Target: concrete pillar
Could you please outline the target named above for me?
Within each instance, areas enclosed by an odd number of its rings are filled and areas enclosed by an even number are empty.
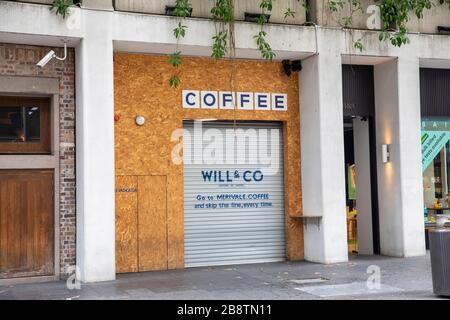
[[[353,122],[354,152],[356,172],[356,198],[357,220],[357,230],[358,252],[359,254],[372,255],[373,251],[372,205],[371,190],[370,144],[369,131],[369,121],[363,121],[357,117]]]
[[[317,225],[313,222],[307,224],[304,231],[305,260],[324,263],[344,262],[348,260],[346,226],[345,193],[345,177],[343,123],[342,77],[339,39],[326,37],[327,29],[319,32],[319,43],[326,43],[322,39],[332,39],[320,50],[320,54],[309,58],[303,61],[303,69],[300,73],[300,103],[301,137],[302,187],[303,215],[322,215],[321,223]]]
[[[77,264],[81,272],[81,280],[85,282],[105,281],[115,279],[115,252],[114,161],[114,141],[113,60],[113,44],[111,36],[112,25],[111,14],[104,11],[85,11],[83,22],[89,31],[76,49],[76,93],[77,97],[76,118],[77,220]]]
[[[425,255],[422,172],[421,170],[420,109],[419,58],[409,57],[401,57],[393,60],[374,66],[376,113],[378,185],[381,254],[398,257]],[[381,152],[382,144],[390,144],[390,162],[382,163]]]

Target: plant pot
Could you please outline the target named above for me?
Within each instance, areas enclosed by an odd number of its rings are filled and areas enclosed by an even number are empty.
[[[175,12],[175,6],[167,6],[166,4],[165,9],[165,15],[171,16],[175,16],[174,10]],[[189,13],[188,17],[191,17],[192,15],[193,8],[191,8],[189,9]]]
[[[267,24],[269,22],[270,16],[269,14],[257,13],[253,13],[245,12],[244,15],[244,20],[250,22],[258,22],[260,17],[263,16],[265,16]]]

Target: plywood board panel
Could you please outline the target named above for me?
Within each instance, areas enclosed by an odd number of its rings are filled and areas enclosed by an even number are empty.
[[[30,276],[52,275],[54,271],[54,206],[53,171],[25,170],[0,170],[0,278],[8,278]]]
[[[138,176],[138,231],[139,253],[139,271],[147,271],[167,269],[168,262],[167,247],[167,203],[166,205],[167,182],[165,176]]]
[[[117,175],[161,175],[167,177],[168,200],[167,205],[168,268],[180,268],[184,267],[183,236],[184,210],[183,203],[183,165],[172,162],[172,150],[180,141],[171,140],[172,134],[178,129],[183,128],[183,119],[203,119],[275,121],[283,121],[285,145],[285,166],[287,255],[290,260],[298,260],[303,258],[303,229],[301,219],[296,218],[302,215],[300,161],[300,144],[298,74],[292,74],[290,78],[283,73],[282,63],[275,61],[222,60],[217,61],[209,58],[191,57],[183,57],[183,64],[178,68],[182,84],[176,89],[168,87],[168,80],[173,74],[173,69],[167,62],[167,56],[120,53],[115,53],[115,114],[120,118],[115,123],[115,166]],[[204,90],[288,93],[288,112],[273,111],[182,109],[182,90]],[[144,116],[147,122],[142,126],[137,126],[134,119],[138,115]]]
[[[116,176],[116,196],[115,200],[116,210],[116,272],[121,273],[134,272],[138,272],[138,232],[137,201],[138,197],[137,180],[137,176]]]
[[[180,191],[179,185],[183,186],[183,174],[182,170],[177,170],[167,176],[167,193],[169,196],[167,203],[167,215],[168,245],[168,269],[178,269],[184,267],[184,210],[183,212],[184,193]],[[180,202],[181,204],[181,211],[180,208]],[[180,218],[182,222],[180,224]]]

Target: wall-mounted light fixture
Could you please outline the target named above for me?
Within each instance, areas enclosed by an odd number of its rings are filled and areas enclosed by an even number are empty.
[[[135,121],[138,126],[140,126],[144,125],[145,121],[145,118],[143,116],[139,115],[137,117],[136,115]]]
[[[390,145],[388,144],[383,144],[382,147],[382,162],[385,163],[386,163],[390,162]]]

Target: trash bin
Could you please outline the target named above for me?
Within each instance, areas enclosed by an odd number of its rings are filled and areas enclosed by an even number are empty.
[[[430,249],[431,263],[433,287],[433,290],[436,295],[445,296],[450,296],[450,228],[439,227],[434,229],[429,229],[429,237]]]

